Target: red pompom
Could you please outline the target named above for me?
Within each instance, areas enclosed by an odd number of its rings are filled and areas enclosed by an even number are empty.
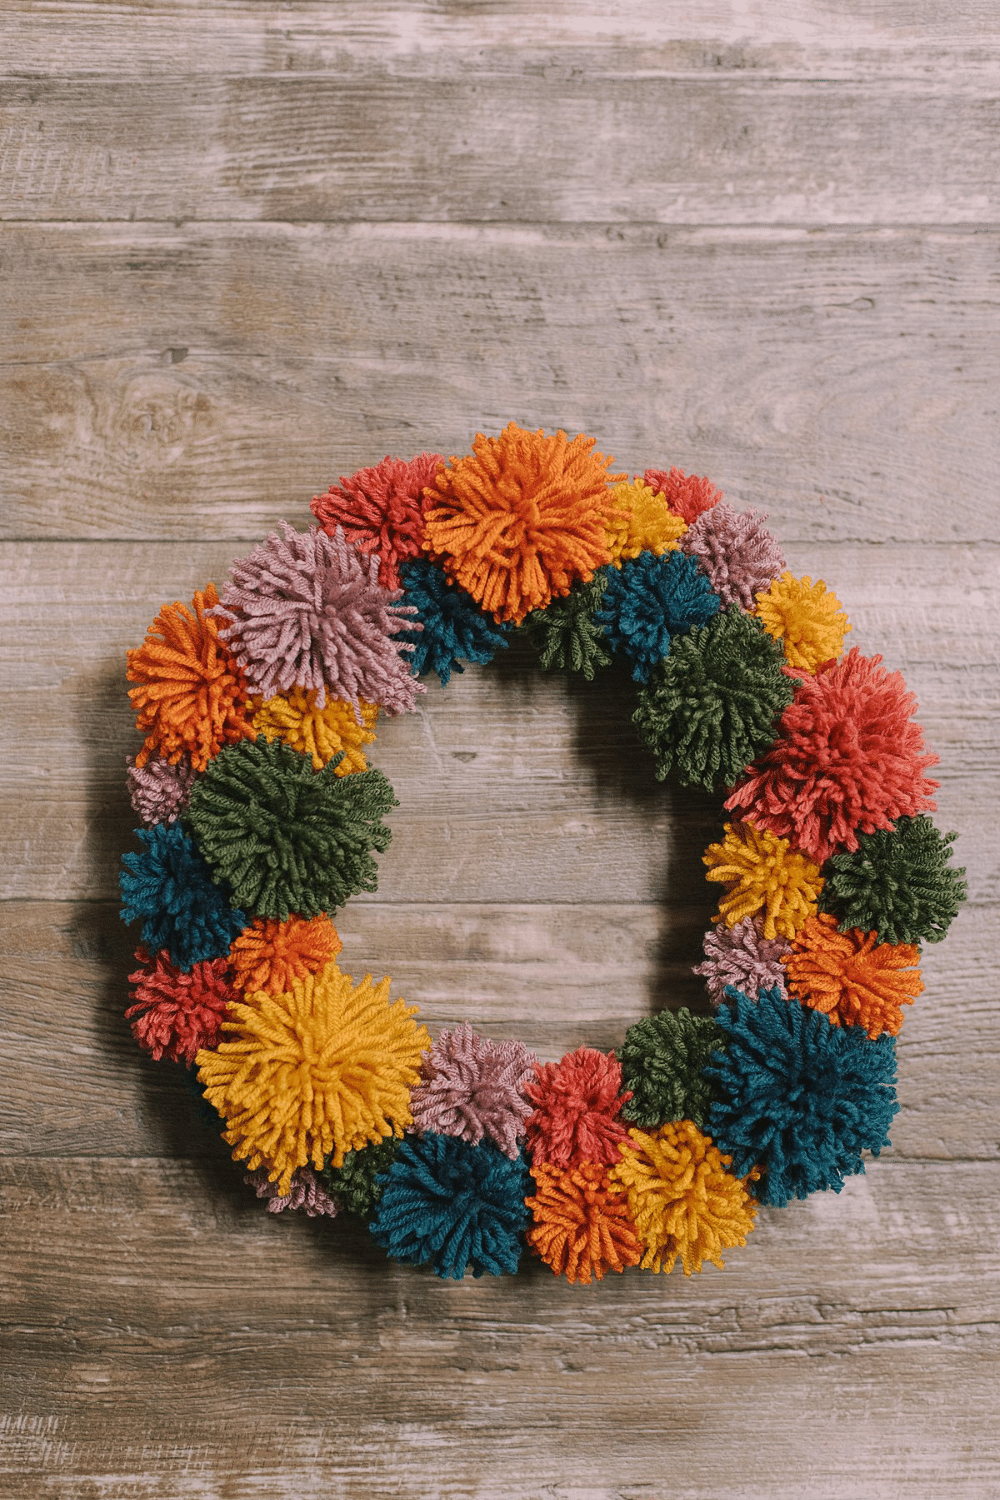
[[[865,658],[855,647],[840,663],[828,663],[802,682],[791,705],[783,712],[777,741],[754,762],[725,805],[753,823],[786,839],[819,864],[839,850],[854,851],[859,847],[858,834],[890,829],[898,818],[936,807],[929,794],[939,785],[922,774],[939,757],[925,751],[922,730],[909,720],[917,705],[914,695],[907,692],[901,674],[883,669],[880,656]]]
[[[645,469],[644,482],[657,493],[663,495],[670,509],[690,525],[699,515],[715,506],[723,497],[723,492],[719,490],[705,477],[685,474],[680,468],[672,467],[669,471],[651,468]]]
[[[379,584],[388,589],[400,588],[399,561],[422,556],[424,533],[424,503],[422,492],[446,466],[442,455],[425,452],[408,461],[388,456],[375,466],[362,468],[349,478],[341,476],[340,486],[333,485],[325,494],[314,497],[310,507],[323,531],[333,535],[340,526],[347,540],[363,552],[379,554]]]
[[[192,1066],[199,1049],[216,1047],[221,1039],[221,1027],[229,1004],[238,998],[230,983],[227,958],[219,958],[194,964],[190,971],[181,971],[163,950],[151,961],[145,949],[139,948],[134,956],[143,966],[128,976],[134,986],[131,996],[135,1003],[125,1013],[137,1042],[157,1060],[163,1058]]]
[[[632,1097],[631,1091],[621,1092],[622,1070],[615,1056],[582,1046],[556,1064],[536,1064],[535,1075],[524,1084],[524,1094],[536,1106],[526,1122],[527,1143],[533,1162],[566,1167],[584,1163],[611,1164],[619,1159],[619,1144],[628,1140],[627,1130],[617,1118],[623,1105]]]

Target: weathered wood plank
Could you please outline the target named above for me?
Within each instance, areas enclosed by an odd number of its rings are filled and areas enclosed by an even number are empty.
[[[972,540],[995,535],[992,495],[998,457],[994,394],[1000,371],[996,236],[922,231],[846,231],[462,228],[457,226],[33,226],[8,227],[0,253],[0,443],[8,473],[2,532],[8,536],[256,537],[283,515],[300,521],[314,492],[386,452],[465,452],[476,430],[496,430],[507,421],[593,432],[624,469],[674,463],[713,478],[731,498],[767,509],[781,538]]]

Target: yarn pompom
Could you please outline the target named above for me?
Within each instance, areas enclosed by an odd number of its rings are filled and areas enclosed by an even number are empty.
[[[689,1119],[702,1129],[713,1092],[702,1072],[713,1050],[722,1044],[722,1034],[712,1018],[692,1015],[685,1007],[676,1011],[664,1010],[629,1027],[619,1052],[624,1087],[632,1096],[622,1109],[622,1118],[648,1130],[669,1121]]]
[[[797,579],[788,570],[772,582],[767,592],[758,593],[754,611],[768,633],[782,643],[787,664],[793,669],[814,672],[819,665],[841,656],[845,634],[852,629],[836,595],[820,580],[814,584],[809,576]]]
[[[424,560],[403,563],[400,570],[405,602],[415,609],[418,629],[403,631],[401,638],[412,643],[411,669],[417,677],[433,670],[445,687],[453,672],[464,672],[463,661],[486,665],[492,660],[498,648],[507,648],[507,628],[497,625],[465,590],[457,585],[437,566]]]
[[[264,1166],[282,1194],[287,1193],[295,1169],[308,1165],[321,1170],[328,1155],[338,1167],[347,1152],[401,1131],[412,1121],[408,1094],[420,1075],[420,1053],[431,1046],[427,1030],[412,1019],[417,1010],[400,1000],[390,1005],[388,977],[375,986],[368,975],[357,985],[332,962],[317,975],[292,981],[290,991],[274,997],[258,991],[249,1002],[234,1002],[224,1028],[228,1036],[215,1051],[200,1051],[197,1062],[206,1097],[226,1122],[224,1138],[233,1148],[233,1160],[246,1160],[249,1170]]]
[[[800,683],[793,700],[782,716],[777,738],[759,757],[724,805],[731,810],[741,809],[757,826],[789,839],[819,864],[840,850],[856,851],[859,834],[890,828],[897,818],[935,807],[929,796],[938,784],[922,773],[939,758],[925,751],[922,730],[910,720],[917,702],[907,690],[901,674],[883,669],[880,656],[865,658],[855,648],[839,663],[826,666]]]
[[[755,511],[738,512],[725,501],[699,516],[685,532],[680,544],[683,551],[695,558],[715,591],[726,605],[735,605],[746,611],[753,609],[756,594],[767,586],[785,568],[785,558],[776,540],[763,524],[767,517]]]
[[[672,639],[670,655],[655,668],[647,685],[639,691],[639,705],[632,719],[653,753],[656,777],[663,780],[675,767],[683,783],[712,789],[720,783],[731,785],[762,748],[773,741],[777,719],[793,697],[793,685],[782,669],[781,649],[753,618],[733,608],[720,612],[711,622]]]
[[[835,918],[825,913],[809,918],[796,936],[783,960],[787,972],[789,993],[806,1005],[825,1014],[833,1024],[862,1026],[873,1040],[885,1032],[895,1037],[903,1022],[902,1004],[911,1004],[925,989],[918,969],[919,951],[914,945],[879,942],[879,932],[838,931]]]
[[[558,1275],[564,1275],[570,1283],[590,1284],[610,1270],[618,1272],[640,1261],[643,1249],[630,1218],[626,1194],[620,1185],[612,1181],[607,1167],[586,1162],[567,1170],[541,1165],[531,1168],[536,1192],[525,1200],[535,1220],[526,1237],[531,1248]]]
[[[195,777],[195,771],[187,754],[183,754],[176,763],[171,763],[152,753],[147,757],[143,767],[137,766],[133,757],[128,758],[127,780],[131,804],[144,827],[150,827],[157,823],[173,823],[186,806]]]
[[[613,510],[609,515],[607,523],[608,544],[612,562],[619,567],[623,560],[635,558],[645,551],[658,555],[676,548],[685,529],[685,522],[667,506],[662,495],[657,495],[648,485],[637,479],[620,481],[612,487]]]
[[[346,1211],[367,1218],[381,1197],[386,1174],[400,1146],[400,1138],[389,1136],[357,1150],[346,1152],[340,1167],[326,1165],[320,1175],[322,1181]]]
[[[556,1063],[536,1064],[534,1076],[524,1083],[524,1092],[534,1107],[527,1121],[528,1149],[534,1164],[545,1163],[563,1167],[574,1166],[584,1161],[607,1165],[617,1160],[619,1144],[628,1137],[619,1115],[630,1095],[622,1092],[622,1069],[614,1055],[583,1046]]]
[[[724,824],[724,840],[710,845],[702,858],[708,868],[706,880],[724,884],[726,889],[720,900],[716,922],[722,920],[731,927],[760,912],[764,939],[792,937],[817,907],[817,900],[824,882],[818,865],[790,846],[789,841],[747,822]]]
[[[776,984],[784,995],[786,991],[786,973],[780,959],[789,949],[789,938],[778,935],[770,939],[765,936],[763,920],[759,913],[746,917],[729,927],[724,922],[706,932],[703,944],[705,959],[692,971],[704,979],[711,1003],[716,1006],[724,1003],[726,988],[733,988],[755,998],[760,990],[771,990]]]
[[[393,715],[413,708],[418,689],[405,655],[406,644],[394,639],[407,623],[408,610],[398,602],[398,591],[385,589],[378,583],[378,562],[348,544],[341,530],[330,536],[314,527],[302,534],[283,521],[279,533],[272,533],[249,554],[235,562],[215,614],[220,620],[220,634],[236,654],[254,694],[267,698],[297,686],[315,691],[317,707],[325,707],[327,693],[359,706],[362,698]]]
[[[669,471],[647,467],[644,474],[644,483],[656,493],[663,496],[671,510],[689,525],[700,515],[716,506],[724,496],[707,478],[695,475],[689,475],[677,467],[672,467]]]
[[[581,673],[590,682],[597,669],[610,665],[613,657],[605,647],[603,627],[596,622],[596,613],[608,581],[608,569],[601,568],[588,583],[576,583],[564,598],[554,600],[543,610],[534,611],[525,618],[522,628],[525,637],[539,652],[539,664],[544,670],[554,669]]]
[[[258,918],[235,938],[230,949],[234,986],[248,995],[261,990],[273,995],[284,993],[295,979],[301,980],[310,974],[316,974],[338,955],[342,947],[341,940],[328,916],[323,914],[307,919],[294,915],[285,920]]]
[[[610,460],[592,451],[595,439],[580,435],[570,441],[562,430],[551,436],[522,429],[511,422],[497,438],[477,434],[470,456],[452,459],[449,467],[435,477],[425,515],[426,547],[450,576],[499,621],[521,622],[532,609],[544,608],[552,597],[565,595],[576,579],[588,580],[596,568],[610,561],[605,520],[613,506],[607,471]]]
[[[201,771],[223,746],[255,735],[248,719],[248,687],[235,656],[220,638],[221,632],[212,616],[219,599],[212,583],[194,595],[191,610],[179,602],[163,606],[148,630],[143,646],[127,652],[127,680],[137,685],[128,690],[139,730],[147,736],[134,761],[140,770],[154,752],[171,765],[187,756],[194,771]]]
[[[283,1194],[279,1193],[276,1184],[270,1180],[266,1169],[260,1168],[245,1175],[246,1184],[253,1187],[258,1197],[266,1200],[268,1212],[276,1214],[288,1210],[304,1212],[309,1217],[334,1217],[340,1210],[340,1202],[328,1192],[322,1183],[308,1167],[300,1167],[292,1176],[288,1191]]]
[[[399,562],[420,556],[424,533],[424,490],[445,465],[444,457],[435,453],[424,452],[409,461],[388,456],[376,465],[358,470],[349,478],[341,476],[340,485],[332,485],[325,494],[313,498],[310,508],[324,532],[334,536],[340,526],[347,541],[364,553],[377,553],[379,560],[379,581],[386,590],[400,587]]]
[[[252,699],[252,722],[255,730],[269,742],[280,739],[301,754],[309,757],[314,769],[318,770],[335,757],[339,757],[335,773],[339,776],[365,771],[367,764],[362,747],[375,740],[374,728],[378,713],[377,706],[361,698],[356,705],[344,699],[328,698],[322,708],[318,703],[316,690],[294,687],[284,694],[276,694],[267,699],[257,698]]]
[[[476,1145],[486,1136],[513,1160],[518,1154],[518,1143],[525,1135],[525,1121],[532,1110],[521,1089],[538,1061],[519,1040],[496,1041],[480,1036],[465,1022],[452,1031],[442,1031],[423,1065],[423,1079],[410,1096],[415,1129],[458,1137]]]
[[[614,652],[622,651],[631,659],[633,680],[647,682],[652,670],[671,650],[671,638],[697,625],[704,625],[717,614],[721,603],[692,559],[675,552],[659,557],[650,552],[643,552],[608,572],[607,585],[595,616]]]
[[[308,918],[339,907],[358,891],[377,888],[377,867],[371,851],[384,851],[392,837],[381,817],[397,804],[388,780],[377,769],[338,779],[336,760],[314,773],[308,760],[281,742],[236,745],[217,757],[193,790],[186,819],[210,868],[231,886],[234,899],[254,916],[287,919],[294,913]]]
[[[860,1026],[832,1027],[822,1013],[786,1000],[777,988],[761,993],[756,1004],[739,992],[731,992],[731,1006],[718,1009],[717,1020],[727,1035],[726,1048],[714,1056],[706,1071],[719,1084],[719,1095],[709,1112],[709,1130],[719,1149],[732,1155],[734,1173],[741,1177],[758,1165],[764,1173],[756,1194],[762,1202],[776,1206],[825,1188],[840,1192],[845,1177],[865,1171],[861,1153],[867,1149],[877,1156],[889,1144],[888,1129],[897,1108],[895,1089],[895,1044],[887,1033],[873,1041]]]
[[[227,891],[214,881],[197,848],[178,823],[161,824],[135,832],[144,847],[141,852],[124,854],[120,885],[123,901],[121,916],[125,923],[142,920],[141,942],[153,954],[165,948],[172,963],[182,970],[190,970],[196,963],[226,956],[232,939],[246,923],[245,913],[231,906]]]
[[[228,1005],[237,998],[230,982],[226,958],[219,958],[195,963],[189,971],[180,970],[163,951],[151,959],[145,948],[139,948],[135,955],[140,967],[129,975],[133,1004],[125,1013],[137,1043],[158,1061],[164,1058],[191,1066],[199,1049],[217,1046]]]
[[[927,816],[901,816],[893,829],[859,834],[856,852],[834,854],[826,865],[826,883],[819,907],[837,915],[842,930],[852,927],[877,932],[887,943],[941,942],[968,893],[964,869],[948,866],[956,833],[942,834]]]
[[[370,1229],[374,1239],[395,1259],[412,1264],[430,1264],[438,1276],[460,1280],[470,1266],[474,1275],[516,1273],[521,1251],[521,1238],[531,1219],[524,1201],[531,1187],[531,1177],[521,1157],[511,1160],[486,1140],[476,1147],[456,1137],[429,1133],[419,1138],[407,1138],[401,1145],[389,1169]]]
[[[630,1213],[645,1249],[641,1267],[669,1274],[679,1258],[686,1276],[701,1271],[705,1259],[723,1269],[722,1250],[746,1244],[746,1238],[753,1228],[757,1207],[742,1180],[728,1171],[730,1157],[722,1155],[710,1138],[687,1119],[666,1123],[652,1135],[634,1128],[611,1177],[626,1188]]]

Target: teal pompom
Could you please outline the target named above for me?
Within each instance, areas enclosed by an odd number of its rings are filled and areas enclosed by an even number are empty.
[[[609,569],[607,586],[595,617],[615,653],[621,652],[632,661],[632,676],[636,682],[647,682],[653,668],[671,652],[671,639],[697,625],[704,625],[719,612],[721,602],[694,559],[678,551],[659,556],[644,550],[634,558],[623,561],[619,569]]]
[[[892,830],[858,834],[859,847],[854,853],[840,852],[831,856],[824,869],[826,882],[819,900],[820,910],[836,915],[842,932],[850,928],[878,932],[880,940],[894,945],[942,941],[968,892],[964,868],[952,868],[948,863],[956,834],[943,835],[926,815],[900,817]]]
[[[664,1010],[629,1027],[617,1055],[622,1066],[622,1089],[632,1091],[632,1097],[622,1108],[622,1117],[647,1130],[672,1121],[687,1119],[704,1130],[707,1112],[716,1093],[703,1071],[713,1052],[725,1043],[724,1033],[712,1018],[693,1015],[687,1008],[676,1011]]]
[[[229,899],[229,889],[216,884],[195,845],[178,824],[156,823],[151,829],[136,829],[136,836],[144,846],[143,852],[124,854],[120,885],[123,901],[121,916],[126,923],[142,920],[141,940],[152,955],[164,949],[174,965],[184,972],[190,971],[196,963],[226,956],[232,941],[247,923],[244,912],[234,908]]]
[[[413,643],[411,670],[416,677],[434,670],[444,687],[449,683],[452,671],[463,673],[463,661],[484,665],[492,661],[497,649],[507,647],[510,627],[498,624],[482,610],[473,598],[435,565],[423,559],[401,562],[399,570],[404,592],[404,603],[414,608],[421,630],[410,627],[400,633],[399,640]]]

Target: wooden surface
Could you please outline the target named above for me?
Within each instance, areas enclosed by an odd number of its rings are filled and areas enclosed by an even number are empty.
[[[3,452],[0,972],[3,1000],[4,1399],[0,1411],[0,1495],[20,1500],[285,1500],[404,1496],[530,1500],[986,1500],[999,1495],[1000,696],[997,391],[1000,372],[1000,30],[992,0],[705,0],[539,0],[7,3],[0,10],[0,446]],[[925,950],[927,988],[899,1038],[901,1109],[890,1150],[842,1192],[763,1214],[746,1248],[692,1280],[633,1274],[574,1290],[534,1263],[517,1278],[448,1285],[385,1261],[359,1228],[263,1214],[174,1076],[138,1056],[123,1020],[131,942],[116,918],[116,868],[132,824],[121,769],[131,738],[122,661],[162,601],[189,595],[282,516],[304,525],[311,495],[361,464],[427,447],[454,453],[509,420],[593,432],[624,469],[674,463],[712,477],[736,503],[767,508],[793,569],[827,579],[854,620],[852,642],[904,671],[941,764],[938,823],[959,830],[972,898],[946,944]],[[387,972],[433,1027],[466,1017],[552,1057],[583,1041],[606,1047],[661,1004],[702,1003],[691,969],[713,904],[698,859],[720,822],[715,800],[657,785],[629,729],[630,683],[612,675],[591,689],[530,673],[518,658],[428,691],[417,714],[386,724],[374,753],[401,800],[377,895],[355,900],[338,920],[351,972]]]

